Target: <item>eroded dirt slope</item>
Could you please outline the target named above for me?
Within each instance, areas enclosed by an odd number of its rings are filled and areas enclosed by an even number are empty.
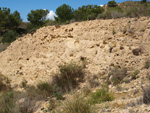
[[[54,26],[44,27],[39,29],[33,34],[28,34],[23,37],[18,39],[9,46],[4,52],[0,53],[0,72],[5,75],[12,79],[12,84],[19,84],[23,79],[27,80],[29,84],[34,84],[40,80],[44,80],[57,71],[59,64],[70,62],[71,60],[75,61],[79,61],[81,58],[85,58],[87,62],[87,70],[92,73],[95,74],[99,73],[103,75],[107,73],[110,68],[117,65],[126,67],[130,69],[141,69],[143,66],[145,61],[149,58],[150,50],[150,18],[146,17],[138,18],[128,18],[104,20],[98,20],[82,22],[78,23],[78,22],[67,25],[59,26]]]

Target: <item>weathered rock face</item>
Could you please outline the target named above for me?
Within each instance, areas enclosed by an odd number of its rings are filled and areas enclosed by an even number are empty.
[[[68,62],[72,60],[79,61],[81,57],[86,58],[87,64],[87,70],[94,74],[101,73],[107,73],[110,67],[116,65],[123,66],[129,68],[134,68],[139,69],[143,67],[145,60],[149,58],[150,50],[150,19],[146,17],[143,17],[138,19],[132,18],[128,18],[104,20],[98,20],[82,22],[78,22],[67,25],[63,25],[58,28],[54,26],[44,27],[39,29],[33,34],[28,34],[23,37],[18,39],[9,46],[4,52],[0,53],[0,70],[3,74],[8,76],[12,79],[12,83],[19,83],[22,79],[26,79],[31,84],[39,80],[43,80],[48,78],[53,73],[57,71],[59,65]],[[113,30],[115,30],[115,34],[112,34]]]

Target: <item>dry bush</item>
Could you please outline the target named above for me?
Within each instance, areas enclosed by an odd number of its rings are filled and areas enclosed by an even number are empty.
[[[147,60],[145,63],[144,68],[149,69],[150,65],[150,61]]]
[[[76,94],[73,98],[69,99],[64,103],[63,104],[63,109],[62,107],[63,111],[62,113],[95,113],[93,106],[88,103],[88,101],[86,101],[84,97],[77,95]]]
[[[45,82],[41,82],[37,84],[37,87],[39,90],[47,92],[48,94],[52,94],[53,93],[53,89],[51,85],[49,84],[51,83]]]
[[[150,85],[144,88],[142,86],[143,92],[143,103],[146,104],[150,104]]]
[[[111,16],[113,19],[125,17],[125,14],[121,13],[117,11],[112,11],[111,14]]]
[[[140,73],[140,70],[138,70],[134,71],[131,75],[131,79],[136,79],[138,74]]]
[[[11,91],[7,92],[3,92],[0,96],[0,113],[20,113],[17,105],[16,102],[15,92]]]
[[[36,102],[32,100],[26,98],[23,102],[19,103],[19,111],[22,113],[33,113],[34,109],[34,107],[33,109],[34,105]]]
[[[7,90],[11,89],[10,88],[10,86],[8,78],[4,77],[0,72],[0,91]]]
[[[127,69],[125,68],[121,68],[115,67],[115,68],[111,70],[112,71],[108,74],[108,78],[112,77],[111,78],[111,81],[108,80],[108,82],[110,82],[114,84],[115,85],[116,85],[122,82],[125,77],[126,77],[127,73]]]
[[[90,77],[89,76],[87,81],[90,88],[93,88],[99,86],[100,84],[99,80],[97,75],[93,75],[95,76]]]
[[[65,65],[61,65],[60,68],[60,72],[54,75],[56,76],[53,76],[52,81],[52,85],[54,86],[63,92],[66,92],[71,90],[72,89],[76,88],[79,84],[79,83],[83,81],[84,77],[85,74],[83,70],[84,68],[84,66],[82,65],[76,64],[78,63],[71,63],[73,62],[70,63]]]

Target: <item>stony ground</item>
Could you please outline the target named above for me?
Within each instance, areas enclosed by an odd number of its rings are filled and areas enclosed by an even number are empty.
[[[71,61],[80,61],[81,59],[85,59],[87,63],[86,70],[93,75],[97,75],[99,79],[104,77],[108,75],[109,70],[116,66],[127,67],[129,75],[136,70],[140,70],[140,72],[135,80],[129,80],[129,82],[124,82],[118,86],[109,85],[110,90],[114,92],[115,96],[115,100],[111,102],[107,102],[96,106],[100,107],[99,108],[99,112],[129,113],[137,112],[141,113],[145,113],[150,112],[150,107],[142,103],[142,86],[145,86],[149,84],[149,69],[143,68],[146,61],[150,60],[150,17],[142,17],[140,18],[127,18],[104,20],[99,20],[80,22],[76,22],[68,25],[56,26],[52,26],[44,27],[39,29],[34,33],[25,35],[24,37],[18,39],[14,42],[4,51],[0,53],[0,72],[4,75],[11,79],[11,84],[13,88],[18,89],[22,81],[26,80],[29,84],[34,85],[40,81],[46,80],[56,72],[57,72],[59,65],[67,63]],[[127,79],[131,79],[128,76]]]

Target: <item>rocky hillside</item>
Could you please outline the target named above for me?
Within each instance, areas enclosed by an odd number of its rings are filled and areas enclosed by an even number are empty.
[[[53,74],[58,71],[58,66],[72,61],[79,61],[85,59],[86,63],[86,70],[93,75],[104,77],[108,76],[109,71],[116,66],[123,67],[127,67],[128,73],[133,72],[136,70],[140,70],[137,79],[132,81],[129,83],[124,83],[119,86],[123,88],[121,91],[117,91],[115,86],[109,85],[110,90],[115,91],[116,99],[110,103],[104,103],[105,108],[107,105],[112,106],[107,109],[103,109],[99,110],[99,112],[119,112],[123,109],[125,113],[130,112],[130,108],[127,110],[128,105],[136,112],[144,112],[146,108],[145,105],[136,105],[135,100],[140,99],[142,92],[141,85],[146,85],[150,82],[146,77],[149,70],[143,68],[146,61],[150,60],[150,17],[142,17],[140,18],[127,18],[104,20],[98,20],[72,23],[68,25],[56,26],[52,26],[44,27],[39,29],[34,33],[25,35],[24,37],[18,39],[14,42],[4,51],[0,53],[0,72],[11,80],[11,84],[13,88],[18,88],[22,80],[26,80],[29,84],[33,85],[41,81],[47,80]],[[129,104],[134,104],[133,106]]]

